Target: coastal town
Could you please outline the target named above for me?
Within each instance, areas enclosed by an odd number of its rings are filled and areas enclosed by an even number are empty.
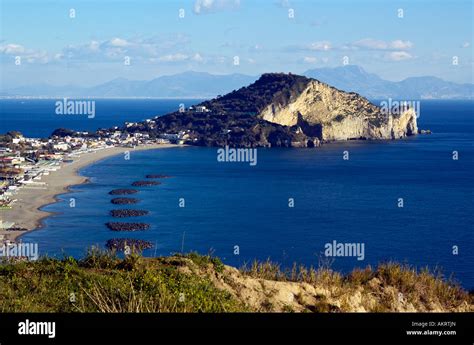
[[[76,172],[78,168],[89,160],[92,162],[97,159],[129,150],[166,147],[185,144],[187,133],[183,131],[178,133],[167,133],[151,138],[148,133],[129,133],[123,129],[137,124],[131,123],[126,123],[122,128],[115,127],[109,130],[103,130],[96,132],[92,135],[88,132],[74,132],[58,128],[49,138],[29,138],[16,131],[12,131],[0,136],[0,246],[13,245],[15,238],[24,231],[32,230],[35,226],[26,226],[17,219],[5,216],[11,211],[24,207],[18,196],[22,193],[27,196],[33,193],[51,189],[48,194],[55,193],[50,185],[58,179],[56,174],[52,180],[50,177],[61,170],[66,170],[68,166],[74,167],[71,171]],[[78,164],[79,160],[83,164]]]

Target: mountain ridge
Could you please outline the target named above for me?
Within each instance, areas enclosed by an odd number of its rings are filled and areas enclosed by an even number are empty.
[[[215,75],[205,72],[186,71],[181,73],[170,75],[166,75],[148,80],[132,80],[120,77],[98,85],[90,87],[75,87],[54,86],[41,84],[21,87],[0,91],[0,96],[7,97],[23,96],[28,97],[82,97],[113,98],[128,97],[133,98],[137,97],[144,98],[148,97],[167,98],[209,98],[214,97],[220,94],[229,92],[253,81],[258,77],[255,77],[237,73],[225,75]]]
[[[353,91],[371,99],[384,99],[388,98],[411,99],[474,99],[474,84],[460,84],[447,81],[437,77],[429,76],[409,77],[397,82],[385,80],[373,73],[369,73],[359,66],[353,65],[348,65],[334,68],[311,69],[304,72],[304,75],[323,81],[340,89]]]
[[[54,86],[43,84],[19,87],[0,91],[0,97],[82,97],[112,98],[129,97],[186,98],[210,98],[230,92],[259,79],[255,76],[236,73],[223,75],[216,75],[206,72],[186,71],[178,74],[161,76],[150,80],[131,80],[124,78],[119,78],[91,87],[65,86]],[[333,86],[348,92],[354,91],[370,99],[384,99],[388,98],[409,99],[474,99],[474,84],[461,84],[450,82],[433,76],[412,77],[396,82],[385,80],[373,73],[369,73],[356,64],[332,68],[321,68],[307,70],[302,74]]]

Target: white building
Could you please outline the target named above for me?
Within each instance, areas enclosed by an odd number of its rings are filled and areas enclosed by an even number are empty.
[[[61,143],[63,142],[59,143],[53,144],[53,149],[63,151],[65,151],[69,149],[69,145],[66,143]]]
[[[210,112],[209,108],[208,110],[206,106],[196,106],[196,112],[200,113],[205,112]]]

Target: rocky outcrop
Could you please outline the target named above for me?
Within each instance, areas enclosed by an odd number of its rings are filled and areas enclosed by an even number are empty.
[[[395,263],[381,264],[376,268],[355,269],[350,273],[344,276],[334,270],[323,268],[310,271],[304,269],[290,278],[292,272],[282,273],[277,266],[273,266],[268,261],[259,265],[255,263],[251,268],[239,269],[227,265],[217,266],[210,263],[197,265],[192,259],[182,258],[172,258],[174,263],[180,262],[178,269],[181,273],[198,275],[210,281],[216,288],[228,292],[251,310],[261,312],[472,312],[474,308],[472,296],[458,286],[428,273],[418,273],[408,267]]]
[[[404,109],[404,111],[385,111],[355,93],[348,93],[337,89],[313,79],[307,79],[306,87],[297,94],[292,94],[285,98],[280,98],[267,105],[258,115],[264,120],[286,126],[298,126],[306,135],[317,136],[324,141],[359,139],[398,139],[418,133],[416,113],[413,109]]]
[[[291,74],[275,73],[264,74],[254,83],[223,96],[202,103],[196,106],[123,128],[129,133],[144,132],[156,138],[163,133],[186,132],[186,144],[202,146],[261,147],[317,147],[323,142],[339,140],[364,139],[397,139],[412,135],[416,135],[418,131],[415,110],[405,107],[402,112],[395,109],[382,109],[356,93],[341,91],[317,80]]]

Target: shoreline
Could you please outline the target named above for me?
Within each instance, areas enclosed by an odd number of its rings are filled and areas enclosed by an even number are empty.
[[[47,186],[44,188],[27,188],[23,187],[13,198],[17,200],[12,206],[12,209],[0,210],[0,216],[3,221],[14,222],[14,227],[19,227],[29,229],[25,231],[8,231],[5,229],[0,229],[0,236],[3,236],[3,240],[16,241],[18,237],[32,231],[41,229],[44,225],[43,220],[55,213],[41,210],[41,208],[59,201],[59,196],[69,192],[71,187],[89,182],[89,177],[79,175],[79,170],[85,167],[104,159],[112,157],[128,151],[132,154],[135,151],[180,147],[185,145],[167,144],[153,144],[151,145],[145,145],[134,148],[124,147],[115,147],[104,149],[94,152],[83,154],[75,159],[72,163],[61,163],[61,168],[56,171],[50,172],[50,174],[42,177],[41,182],[45,182]]]

